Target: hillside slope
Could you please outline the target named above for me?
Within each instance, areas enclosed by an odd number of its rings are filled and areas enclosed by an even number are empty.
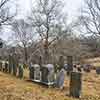
[[[34,83],[28,82],[24,80],[20,80],[10,75],[2,73],[1,71],[0,74],[0,100],[76,100],[78,99],[71,98],[65,95],[68,95],[69,85],[69,78],[66,78],[64,89],[64,90],[55,89],[53,88],[49,88],[39,85],[38,85]],[[83,77],[83,85],[82,98],[79,100],[100,100],[100,76],[97,75],[93,72],[88,74],[86,72],[84,76]]]

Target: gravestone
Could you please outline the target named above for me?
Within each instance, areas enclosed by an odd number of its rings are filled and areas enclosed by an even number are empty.
[[[100,74],[100,67],[96,68],[96,73],[99,74]]]
[[[3,61],[2,64],[2,71],[5,72],[5,61]]]
[[[67,72],[68,68],[68,64],[64,64],[64,68]]]
[[[36,64],[34,65],[33,66],[34,70],[33,74],[34,72],[34,81],[41,81],[41,74],[40,69],[40,65]]]
[[[9,66],[8,62],[5,62],[5,72],[7,73],[8,72],[8,68]]]
[[[18,76],[21,80],[23,77],[23,65],[20,65],[18,68]]]
[[[82,73],[78,72],[71,72],[70,81],[70,90],[69,90],[70,92],[70,96],[77,98],[79,98],[81,94],[82,86]]]
[[[2,62],[0,60],[0,71],[2,71]]]
[[[67,74],[69,75],[72,70],[73,72],[73,57],[71,56],[67,56],[67,60],[68,70]]]
[[[34,66],[31,64],[29,67],[29,77],[30,79],[34,79]]]
[[[12,56],[10,54],[8,60],[9,64],[8,69],[10,74],[12,72],[13,64]]]
[[[54,74],[54,66],[52,64],[48,64],[46,65],[42,65],[41,76],[42,74],[41,80],[43,84],[49,85],[53,85],[55,81]]]
[[[83,70],[86,72],[90,72],[91,70],[91,65],[87,64],[86,63],[83,67]]]
[[[58,61],[59,66],[59,70],[61,70],[64,66],[64,57],[62,56],[59,57],[59,63]]]
[[[14,60],[16,59],[13,59],[13,69],[12,67],[13,71],[13,75],[16,76],[17,71],[17,67]]]
[[[65,74],[65,70],[63,68],[59,71],[61,72],[58,72],[56,80],[56,87],[61,88],[62,89],[64,84]]]
[[[3,42],[0,38],[0,48],[4,47],[3,46]]]
[[[17,55],[18,54],[14,53],[12,58],[13,70],[13,74],[15,77],[17,73],[18,61]]]

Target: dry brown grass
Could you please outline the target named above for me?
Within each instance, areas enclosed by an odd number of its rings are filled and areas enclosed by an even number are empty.
[[[74,98],[71,98],[68,96],[67,97],[66,94],[68,95],[69,87],[69,79],[67,76],[66,78],[64,86],[64,89],[62,90],[54,88],[48,88],[34,83],[28,82],[27,82],[24,80],[20,80],[16,78],[11,75],[5,74],[1,72],[0,73],[0,100],[78,100]],[[88,73],[84,73],[83,76],[83,85],[82,96],[80,100],[100,100],[100,76],[98,75],[93,71],[94,72]]]
[[[89,64],[90,64],[96,67],[100,67],[100,57],[96,57],[96,58],[84,59],[83,62]]]

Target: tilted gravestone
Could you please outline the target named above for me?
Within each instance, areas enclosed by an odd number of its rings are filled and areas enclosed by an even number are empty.
[[[57,88],[61,88],[62,89],[64,84],[65,74],[65,70],[63,69],[61,69],[60,72],[58,72],[56,80],[56,86]]]
[[[96,68],[96,73],[99,74],[100,74],[100,67]]]
[[[42,65],[41,76],[42,76],[41,79],[42,83],[48,85],[53,85],[55,83],[54,72],[54,66],[52,64],[48,64],[46,65]]]
[[[70,81],[70,96],[77,98],[79,98],[81,94],[82,86],[82,73],[78,72],[71,72]]]
[[[24,70],[23,69],[23,65],[19,65],[18,70],[18,76],[21,80],[23,78],[23,74]]]

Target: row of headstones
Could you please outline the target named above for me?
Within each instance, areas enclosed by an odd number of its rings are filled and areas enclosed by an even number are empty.
[[[18,66],[16,64],[5,61],[0,61],[0,71],[11,74],[20,78],[21,80],[23,77],[23,66],[22,65]]]
[[[53,85],[58,88],[63,88],[65,76],[66,74],[66,72],[63,67],[61,70],[57,73],[57,75],[55,74],[54,69],[54,65],[50,64],[39,66],[41,65],[36,64],[35,65],[31,65],[30,70],[30,79],[33,81],[43,83],[47,85]],[[82,73],[78,72],[70,72],[70,87],[69,85],[70,96],[76,97],[80,97],[82,84]]]
[[[96,74],[100,74],[100,67],[95,67],[89,64],[83,64],[85,65],[80,65],[82,66],[78,67],[78,71],[79,70],[83,71],[82,70],[85,72],[89,72],[88,73],[92,71],[93,70],[95,70]]]

